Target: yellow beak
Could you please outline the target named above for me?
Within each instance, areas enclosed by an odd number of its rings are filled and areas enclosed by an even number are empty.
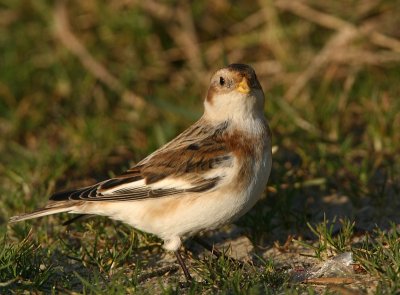
[[[236,89],[238,91],[242,93],[247,94],[250,92],[250,87],[248,85],[247,80],[244,76],[242,80],[239,84]]]

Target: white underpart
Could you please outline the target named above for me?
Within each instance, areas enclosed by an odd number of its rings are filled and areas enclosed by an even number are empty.
[[[182,195],[178,197],[165,197],[158,199],[148,199],[139,201],[123,202],[104,202],[98,203],[96,202],[88,203],[88,207],[79,209],[84,212],[105,215],[117,220],[120,220],[134,227],[147,232],[152,233],[160,237],[165,241],[164,248],[171,251],[177,250],[181,244],[181,238],[198,232],[205,229],[212,229],[236,219],[248,211],[257,201],[263,192],[269,176],[271,164],[271,159],[269,155],[266,155],[263,161],[254,167],[255,171],[254,176],[249,186],[242,188],[238,188],[232,181],[232,177],[226,177],[217,190],[196,196],[190,195]],[[168,207],[172,200],[179,202],[179,207],[172,210]],[[235,167],[228,168],[231,176],[238,172]],[[160,211],[160,214],[151,215],[154,210]]]
[[[194,234],[202,230],[211,229],[232,221],[243,215],[257,202],[266,186],[271,168],[271,144],[269,139],[262,150],[263,154],[258,161],[253,161],[252,170],[252,179],[244,187],[239,187],[234,180],[239,173],[240,166],[235,158],[232,167],[224,167],[213,170],[205,178],[210,178],[218,176],[222,178],[217,187],[207,192],[198,194],[181,194],[177,196],[172,196],[132,201],[116,202],[87,202],[74,212],[79,213],[89,213],[109,216],[114,219],[122,221],[136,228],[156,235],[164,240],[164,248],[173,251],[177,250],[181,244],[181,238]],[[231,121],[230,128],[251,134],[263,141],[262,136],[267,136],[264,126],[265,120],[262,110],[255,110],[256,100],[263,99],[262,92],[252,96],[235,92],[235,94],[230,93],[223,97],[217,96],[212,105],[205,103],[206,111],[204,117],[208,120],[218,123],[227,120]],[[153,189],[187,189],[194,185],[182,178],[169,177],[149,186]],[[146,186],[143,181],[138,181],[103,192],[111,196],[116,190]]]

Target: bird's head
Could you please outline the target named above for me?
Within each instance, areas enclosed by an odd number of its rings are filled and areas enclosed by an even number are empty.
[[[254,116],[263,113],[264,105],[264,94],[262,88],[252,67],[244,64],[232,64],[219,70],[218,70],[213,74],[205,101],[205,114],[209,119],[216,120],[220,120],[231,119],[249,116]]]

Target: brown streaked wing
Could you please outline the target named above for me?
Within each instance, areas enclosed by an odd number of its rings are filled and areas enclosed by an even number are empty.
[[[233,156],[224,139],[221,135],[227,127],[227,123],[222,124],[216,128],[210,128],[197,123],[183,133],[171,142],[119,176],[92,186],[75,190],[57,193],[49,199],[54,201],[71,200],[98,201],[120,201],[139,200],[149,198],[156,198],[186,193],[198,193],[210,190],[216,186],[222,179],[223,175],[206,179],[205,174],[211,170],[221,167],[229,167],[233,165]],[[180,178],[191,184],[191,188],[160,188],[154,189],[151,185],[167,178]],[[138,183],[144,179],[144,183]],[[133,186],[126,186],[130,184],[131,182]]]

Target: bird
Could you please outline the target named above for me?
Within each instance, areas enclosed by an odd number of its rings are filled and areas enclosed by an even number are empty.
[[[271,133],[264,111],[265,100],[264,93],[253,68],[245,64],[231,64],[214,72],[210,81],[208,91],[204,99],[204,113],[196,122],[179,135],[121,174],[111,178],[86,187],[53,193],[45,206],[32,212],[11,217],[9,222],[13,223],[25,220],[63,212],[106,216],[112,219],[121,221],[139,230],[156,235],[163,240],[163,249],[174,252],[187,281],[193,280],[179,251],[184,240],[206,230],[216,229],[237,219],[250,210],[261,197],[267,184],[272,164]]]

